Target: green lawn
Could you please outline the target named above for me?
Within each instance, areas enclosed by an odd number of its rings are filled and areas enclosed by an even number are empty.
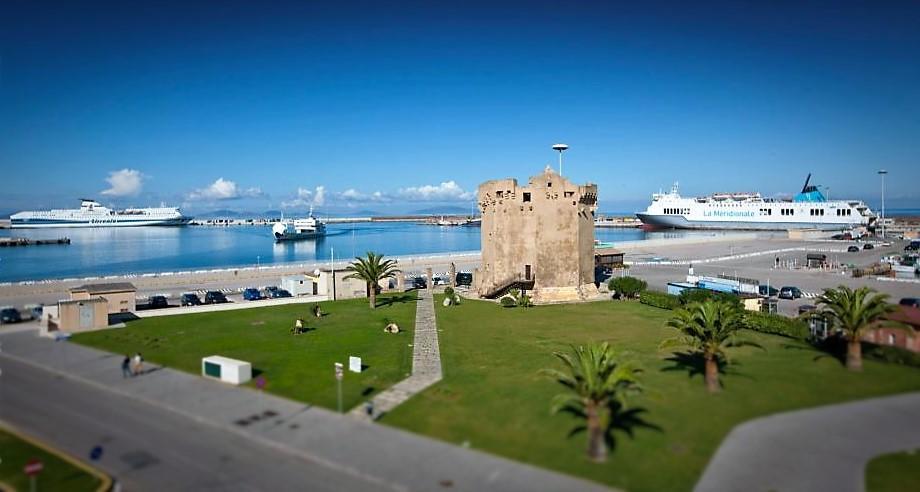
[[[911,451],[888,454],[877,457],[870,461],[866,468],[866,490],[870,492],[904,492],[920,490],[920,449]]]
[[[11,434],[0,428],[0,474],[0,483],[5,483],[17,491],[28,491],[30,486],[28,476],[23,472],[23,468],[27,462],[34,458],[40,460],[44,466],[37,478],[37,490],[63,490],[76,492],[97,490],[102,484],[100,478],[58,457]]]
[[[489,302],[468,301],[459,306],[446,308],[435,302],[445,379],[383,417],[383,423],[634,491],[690,490],[711,456],[733,426],[755,417],[787,410],[920,389],[920,370],[866,360],[864,374],[848,373],[836,359],[825,357],[807,346],[781,337],[750,333],[768,352],[746,347],[734,351],[734,364],[723,378],[724,392],[714,395],[707,394],[700,374],[693,375],[657,350],[658,343],[674,330],[663,325],[671,312],[631,302],[601,302],[507,310]],[[542,368],[561,367],[551,352],[568,349],[570,344],[605,340],[632,353],[643,364],[645,393],[632,401],[634,406],[646,408],[645,420],[661,429],[636,428],[632,439],[622,432],[617,434],[617,442],[606,464],[593,464],[584,459],[585,434],[567,437],[575,422],[570,416],[549,414],[550,400],[562,387],[538,373]]]
[[[411,358],[416,302],[415,292],[398,295],[386,295],[378,298],[378,309],[371,310],[364,299],[320,303],[326,316],[318,320],[310,315],[311,303],[207,313],[148,318],[129,322],[126,328],[97,331],[75,335],[72,341],[122,355],[142,352],[147,361],[200,375],[201,357],[219,355],[252,362],[254,377],[261,374],[267,382],[265,391],[332,409],[336,408],[336,388],[333,365],[337,361],[347,365],[343,386],[343,405],[346,410],[359,404],[373,394],[406,377],[411,371]],[[347,372],[348,357],[352,355],[361,357],[366,369],[362,374]],[[296,337],[289,333],[297,316],[304,317],[306,327],[315,329]],[[396,322],[404,332],[397,334],[384,334],[385,320]]]

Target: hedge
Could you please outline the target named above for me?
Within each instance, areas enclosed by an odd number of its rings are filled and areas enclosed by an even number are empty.
[[[744,311],[746,327],[754,331],[788,337],[801,340],[809,338],[810,332],[806,323],[802,320],[794,318],[788,318],[780,315],[751,311]]]
[[[611,278],[608,284],[609,290],[615,292],[618,296],[622,296],[626,298],[633,298],[642,292],[647,289],[647,283],[640,279],[628,276]]]
[[[900,347],[863,343],[864,347],[865,353],[869,358],[886,362],[905,365],[920,368],[920,354],[908,350]]]
[[[664,309],[675,309],[679,307],[680,303],[678,297],[676,296],[661,292],[648,290],[640,293],[639,298],[640,302],[647,305]]]

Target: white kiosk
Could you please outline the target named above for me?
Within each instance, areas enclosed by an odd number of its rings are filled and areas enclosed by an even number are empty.
[[[202,374],[204,377],[211,378],[237,385],[244,384],[250,380],[252,372],[250,363],[225,357],[214,355],[202,359]]]

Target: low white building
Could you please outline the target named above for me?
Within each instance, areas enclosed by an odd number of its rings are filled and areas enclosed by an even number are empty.
[[[252,376],[252,369],[250,363],[225,357],[213,355],[202,359],[202,376],[211,378],[237,385],[243,384],[249,381]]]
[[[281,278],[281,288],[290,292],[292,296],[317,295],[319,294],[319,287],[317,278],[305,275],[293,275],[291,276],[286,276]]]

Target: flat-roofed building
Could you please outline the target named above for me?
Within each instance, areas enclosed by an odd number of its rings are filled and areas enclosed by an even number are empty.
[[[136,288],[132,283],[126,282],[118,282],[116,283],[106,283],[88,284],[70,289],[70,300],[84,300],[101,298],[105,299],[108,303],[108,314],[135,312],[136,308]]]

